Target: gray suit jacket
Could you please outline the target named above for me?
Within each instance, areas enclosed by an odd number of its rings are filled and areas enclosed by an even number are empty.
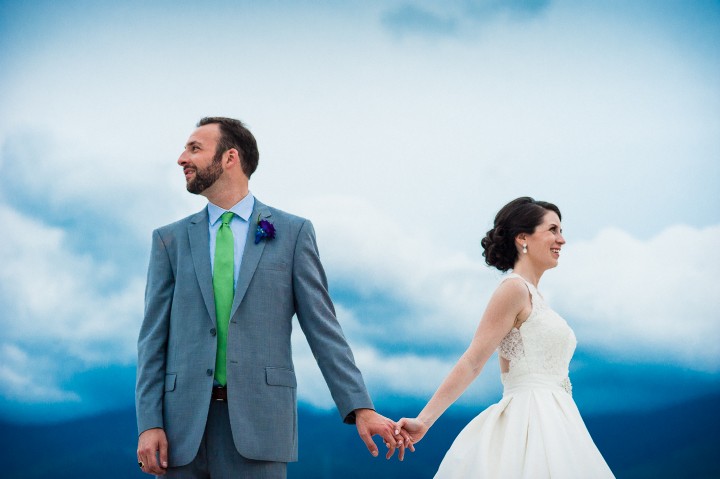
[[[228,333],[227,368],[228,406],[234,441],[239,454],[251,459],[286,462],[297,461],[297,410],[296,381],[291,353],[292,316],[296,315],[342,417],[352,423],[354,409],[373,407],[362,378],[338,322],[328,293],[327,282],[319,257],[312,225],[309,221],[264,205],[256,199],[234,297]],[[215,309],[209,250],[208,214],[206,208],[198,213],[154,231],[145,298],[145,313],[138,340],[138,363],[136,393],[136,411],[139,432],[158,427],[164,428],[168,438],[170,467],[188,464],[196,455],[204,432],[211,396],[217,345]],[[259,217],[274,223],[277,237],[255,244],[254,237]]]

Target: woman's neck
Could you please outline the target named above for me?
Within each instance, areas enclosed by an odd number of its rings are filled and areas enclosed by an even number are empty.
[[[539,271],[535,268],[528,264],[522,261],[517,261],[512,270],[514,274],[517,274],[532,284],[537,288],[544,271]]]

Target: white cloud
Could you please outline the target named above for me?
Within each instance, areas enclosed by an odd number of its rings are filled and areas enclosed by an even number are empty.
[[[57,366],[51,358],[29,354],[15,345],[6,343],[0,345],[0,392],[5,399],[29,403],[76,402],[80,401],[80,397],[72,391],[66,391],[54,383],[58,379]]]
[[[184,193],[182,176],[174,162],[195,121],[205,114],[225,114],[245,119],[259,140],[262,161],[251,187],[262,201],[313,218],[332,285],[349,285],[364,302],[394,301],[394,309],[370,314],[358,303],[339,301],[340,314],[371,385],[378,388],[430,391],[466,344],[500,275],[484,266],[478,244],[495,211],[507,200],[525,194],[558,202],[564,212],[566,230],[578,239],[565,247],[561,268],[546,275],[542,288],[578,331],[579,342],[622,359],[649,358],[717,371],[717,291],[711,274],[719,259],[709,243],[718,221],[718,88],[719,65],[711,48],[718,36],[713,22],[685,29],[694,16],[683,8],[664,16],[649,6],[642,26],[626,10],[555,1],[531,22],[487,21],[479,29],[472,18],[460,18],[466,3],[456,2],[437,12],[442,18],[458,18],[459,34],[437,42],[395,41],[382,30],[382,14],[395,5],[377,1],[361,7],[237,7],[248,28],[217,33],[216,48],[207,49],[194,23],[212,23],[230,10],[200,8],[168,11],[137,5],[81,9],[12,9],[24,22],[8,22],[0,76],[0,173],[3,179],[0,218],[3,249],[0,253],[0,322],[16,356],[32,343],[54,345],[45,355],[67,371],[95,364],[132,361],[142,304],[144,269],[119,263],[149,247],[150,230],[201,208],[204,200]],[[106,255],[79,230],[105,226],[115,238]],[[324,405],[317,375],[306,377],[308,399]],[[315,361],[303,352],[298,359],[298,370],[311,371]],[[0,382],[19,384],[11,369],[4,368]],[[129,18],[120,31],[101,18]],[[387,336],[397,337],[403,350],[388,347]],[[416,376],[414,363],[434,373]],[[401,368],[408,378],[392,381]],[[693,227],[670,226],[684,220]]]
[[[67,236],[61,229],[49,227],[35,220],[24,217],[6,206],[0,203],[0,223],[5,227],[3,235],[4,245],[0,252],[0,300],[4,314],[0,318],[5,340],[20,343],[45,344],[52,346],[53,354],[67,355],[66,359],[78,360],[86,366],[110,363],[130,364],[134,358],[137,328],[141,317],[144,282],[143,277],[117,278],[114,264],[96,263],[90,256],[74,253],[66,244]]]
[[[460,354],[443,357],[425,356],[409,353],[394,354],[390,351],[379,351],[370,347],[360,347],[355,350],[357,363],[364,375],[369,390],[381,391],[384,396],[411,397],[428,400],[440,385],[455,364]],[[499,398],[500,376],[497,361],[492,360],[487,363],[481,374],[463,395],[460,402],[466,404],[477,404]]]
[[[337,314],[352,348],[356,363],[361,371],[369,391],[374,400],[395,396],[429,400],[432,395],[452,368],[460,354],[447,356],[426,355],[404,352],[396,352],[391,349],[381,349],[364,340],[352,311],[336,304]],[[298,388],[300,399],[318,408],[331,409],[334,405],[326,384],[302,333],[296,328],[293,335],[294,362],[298,378]],[[464,404],[479,404],[490,402],[499,396],[500,386],[497,360],[493,358],[488,363],[480,378],[469,388],[459,401]],[[394,334],[391,330],[386,334]]]
[[[390,310],[383,317],[360,320],[355,312],[363,304],[339,301],[335,307],[371,391],[428,399],[469,342],[486,303],[500,276],[476,258],[471,258],[401,228],[368,201],[339,197],[322,197],[297,206],[315,220],[322,255],[332,286],[349,285],[369,302],[381,294],[405,306],[400,316]],[[713,278],[720,256],[713,244],[720,227],[700,229],[677,225],[646,241],[617,230],[607,230],[590,240],[566,244],[559,269],[547,272],[540,287],[550,302],[575,327],[581,346],[590,346],[596,353],[626,361],[666,362],[697,370],[718,371],[718,293]],[[9,396],[21,394],[26,384],[64,368],[66,376],[95,365],[131,362],[135,355],[136,330],[141,314],[143,279],[128,280],[122,288],[103,288],[115,279],[112,264],[100,264],[66,249],[64,231],[25,218],[6,206],[1,208],[0,223],[8,225],[7,248],[1,253],[0,294],[6,313],[2,320],[8,342],[3,349],[4,362],[0,382]],[[331,407],[330,395],[301,333],[292,337],[302,399],[318,407]],[[465,401],[487,401],[498,394],[497,365],[493,359],[465,397]],[[28,361],[21,344],[31,340],[34,345],[45,343],[54,346],[38,361],[45,366],[18,375],[16,365]],[[32,394],[45,394],[48,400],[77,400],[73,393],[48,384]],[[60,354],[71,361],[51,366]]]
[[[297,206],[315,222],[321,254],[329,273],[331,289],[350,286],[361,293],[362,300],[338,303],[338,316],[354,348],[356,359],[371,389],[387,394],[404,394],[418,398],[429,397],[469,342],[500,274],[485,266],[480,257],[470,258],[400,227],[366,200],[338,197],[320,197]],[[559,268],[547,272],[539,286],[552,306],[566,318],[578,336],[580,347],[606,361],[665,364],[712,373],[720,371],[720,349],[716,343],[720,335],[720,295],[714,278],[720,254],[712,245],[720,232],[720,226],[697,228],[675,225],[644,241],[619,230],[606,230],[586,241],[572,241],[564,247]],[[313,404],[327,408],[332,403],[311,355],[302,353],[306,348],[299,339],[294,349],[301,359],[296,363],[301,380],[301,398]],[[493,361],[485,367],[484,378],[475,383],[464,401],[483,401],[497,395],[497,363]],[[357,318],[365,302],[379,301],[386,295],[405,307],[401,315],[391,309],[382,317]]]
[[[184,34],[197,19],[186,9],[168,12],[172,22],[151,22],[154,11],[134,25],[131,37],[84,17],[86,29],[51,31],[59,37],[38,37],[39,46],[3,72],[0,100],[7,114],[0,116],[0,136],[28,126],[60,139],[22,160],[24,171],[32,172],[43,195],[101,204],[145,240],[149,227],[177,218],[195,201],[182,192],[182,178],[173,163],[199,115],[218,112],[247,120],[260,141],[261,163],[253,185],[263,200],[283,206],[320,191],[373,198],[384,204],[384,213],[417,224],[430,221],[438,232],[445,218],[466,218],[473,237],[478,237],[485,223],[472,218],[488,218],[503,200],[527,193],[569,205],[584,204],[575,221],[587,238],[601,226],[619,225],[635,234],[655,233],[667,225],[651,213],[662,206],[673,223],[689,215],[694,226],[717,220],[715,209],[700,206],[718,203],[718,163],[717,64],[680,41],[670,29],[628,27],[620,14],[604,15],[592,23],[576,8],[560,1],[533,22],[514,26],[498,21],[488,35],[428,44],[394,42],[378,29],[384,4],[377,2],[369,15],[364,9],[333,7],[331,13],[301,12],[312,19],[310,31],[285,30],[286,16],[260,8],[239,8],[249,22],[247,31],[218,32],[218,45],[243,43],[244,49],[207,49]],[[637,183],[677,194],[648,198],[635,189]],[[220,15],[220,10],[195,11],[207,19]],[[627,211],[619,199],[634,198],[636,207]],[[451,235],[445,240],[459,247],[459,239]],[[464,4],[447,7],[456,15]],[[98,42],[79,41],[80,35]]]
[[[714,277],[720,261],[720,251],[712,245],[720,232],[720,226],[701,228],[675,225],[644,241],[616,229],[605,230],[590,240],[571,242],[565,246],[559,268],[546,273],[540,286],[554,307],[576,328],[581,345],[624,360],[643,360],[672,363],[699,370],[720,371],[720,319],[720,292]],[[363,308],[362,304],[344,304],[352,311],[346,315],[347,329],[362,340],[378,342],[375,329],[378,325],[401,344],[442,344],[460,351],[468,344],[486,304],[500,277],[496,271],[486,267],[479,254],[473,258],[429,241],[412,231],[404,230],[382,214],[382,210],[363,200],[335,197],[304,203],[301,209],[315,219],[323,259],[330,272],[330,281],[347,285],[363,292],[369,302],[379,295],[388,295],[406,308],[405,314],[360,324],[351,308]]]
[[[405,306],[411,322],[403,324],[393,320],[392,326],[400,329],[386,333],[401,334],[409,340],[413,338],[457,339],[458,335],[467,339],[476,326],[483,307],[493,290],[498,276],[487,268],[481,260],[479,247],[476,258],[472,258],[462,252],[432,242],[421,228],[414,230],[385,214],[383,208],[362,199],[337,196],[324,196],[298,203],[298,210],[312,218],[316,228],[321,256],[329,271],[331,281],[348,285],[372,302],[376,295],[390,296]],[[448,234],[463,234],[462,224],[457,224],[458,231],[449,231]],[[374,318],[380,324],[387,318]],[[449,222],[448,229],[456,227]]]
[[[4,201],[22,212],[56,224],[80,221],[86,223],[101,221],[92,227],[100,230],[121,231],[126,243],[141,241],[149,245],[150,230],[163,222],[172,222],[197,199],[184,192],[184,184],[173,154],[180,149],[172,144],[163,147],[146,139],[118,140],[116,131],[87,131],[79,135],[65,134],[62,128],[36,126],[23,128],[9,128],[0,144],[0,167],[3,175],[13,181],[3,190]],[[117,145],[132,142],[132,152],[127,151],[128,145]]]
[[[720,252],[716,246],[720,225],[700,229],[676,224],[647,240],[640,240],[620,230],[606,229],[591,240],[565,245],[559,271],[548,273],[547,288],[557,309],[571,320],[580,332],[578,340],[624,359],[647,356],[659,361],[682,364],[691,369],[720,371],[720,290],[717,280],[717,269],[720,264]]]

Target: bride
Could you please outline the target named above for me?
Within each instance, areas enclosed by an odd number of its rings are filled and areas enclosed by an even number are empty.
[[[562,235],[560,212],[556,205],[522,196],[505,205],[496,215],[494,226],[482,241],[486,263],[504,272],[512,269],[512,273],[503,278],[490,300],[470,345],[416,419],[403,418],[397,423],[408,432],[414,442],[420,441],[440,415],[457,399],[477,376],[495,349],[499,351],[501,374],[504,390],[502,400],[488,408],[470,422],[457,437],[441,463],[435,478],[610,478],[614,477],[590,436],[572,398],[568,366],[576,345],[575,335],[565,321],[546,304],[537,286],[544,272],[556,266],[565,241]]]

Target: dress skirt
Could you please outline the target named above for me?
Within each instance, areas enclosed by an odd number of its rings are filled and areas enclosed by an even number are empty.
[[[471,421],[460,433],[446,454],[436,474],[435,479],[457,478],[522,479],[572,479],[613,478],[614,476],[594,443],[571,396],[567,379],[548,375],[528,374],[506,381],[502,401],[489,407]]]

